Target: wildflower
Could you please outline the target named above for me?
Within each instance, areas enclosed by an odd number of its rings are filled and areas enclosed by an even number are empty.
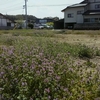
[[[46,87],[45,92],[50,93],[50,89],[48,87],[47,89]]]
[[[40,56],[43,56],[43,53],[39,53]]]
[[[51,96],[48,96],[48,99],[50,100],[51,98]]]
[[[0,74],[3,75],[4,73],[5,72],[1,72]]]
[[[36,71],[36,74],[40,75],[40,71]]]
[[[49,81],[49,79],[47,78],[43,80],[45,81],[43,82],[48,83]]]
[[[59,80],[62,78],[60,76],[56,76],[56,79]]]
[[[67,92],[68,92],[68,88],[64,88],[64,91]]]
[[[22,86],[24,86],[28,84],[26,82],[22,82]]]
[[[34,99],[30,97],[30,100],[32,100]]]

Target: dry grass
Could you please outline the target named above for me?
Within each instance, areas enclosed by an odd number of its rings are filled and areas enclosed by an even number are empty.
[[[88,46],[100,48],[100,31],[96,30],[98,31],[91,31],[93,30],[89,31],[85,30],[86,31],[80,31],[74,30],[76,31],[68,30],[70,31],[65,31],[65,34],[57,34],[56,36],[58,41],[63,42],[65,42],[73,44],[84,44]]]

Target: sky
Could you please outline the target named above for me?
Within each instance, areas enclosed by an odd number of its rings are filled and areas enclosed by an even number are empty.
[[[51,17],[55,17],[64,18],[64,13],[60,11],[62,10],[68,6],[76,3],[79,3],[84,0],[28,0],[27,3],[27,11],[28,15],[32,15],[38,18]],[[0,3],[1,4],[0,7],[0,13],[4,14],[13,15],[21,14],[25,14],[25,8],[24,10],[23,5],[25,5],[25,0],[1,0]]]

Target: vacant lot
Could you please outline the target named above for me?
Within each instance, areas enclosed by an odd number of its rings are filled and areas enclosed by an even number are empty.
[[[85,31],[69,30],[7,30],[8,31],[4,30],[0,31],[0,100],[99,100],[100,98],[100,32],[98,31],[91,31],[83,30]]]

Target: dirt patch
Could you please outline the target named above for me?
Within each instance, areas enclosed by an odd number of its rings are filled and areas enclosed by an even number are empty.
[[[100,35],[93,35],[89,34],[91,35],[83,34],[85,35],[81,34],[83,35],[73,34],[68,34],[64,35],[58,34],[60,35],[56,38],[59,38],[59,41],[64,42],[66,42],[72,44],[84,44],[88,46],[95,47],[99,48],[100,50]]]

